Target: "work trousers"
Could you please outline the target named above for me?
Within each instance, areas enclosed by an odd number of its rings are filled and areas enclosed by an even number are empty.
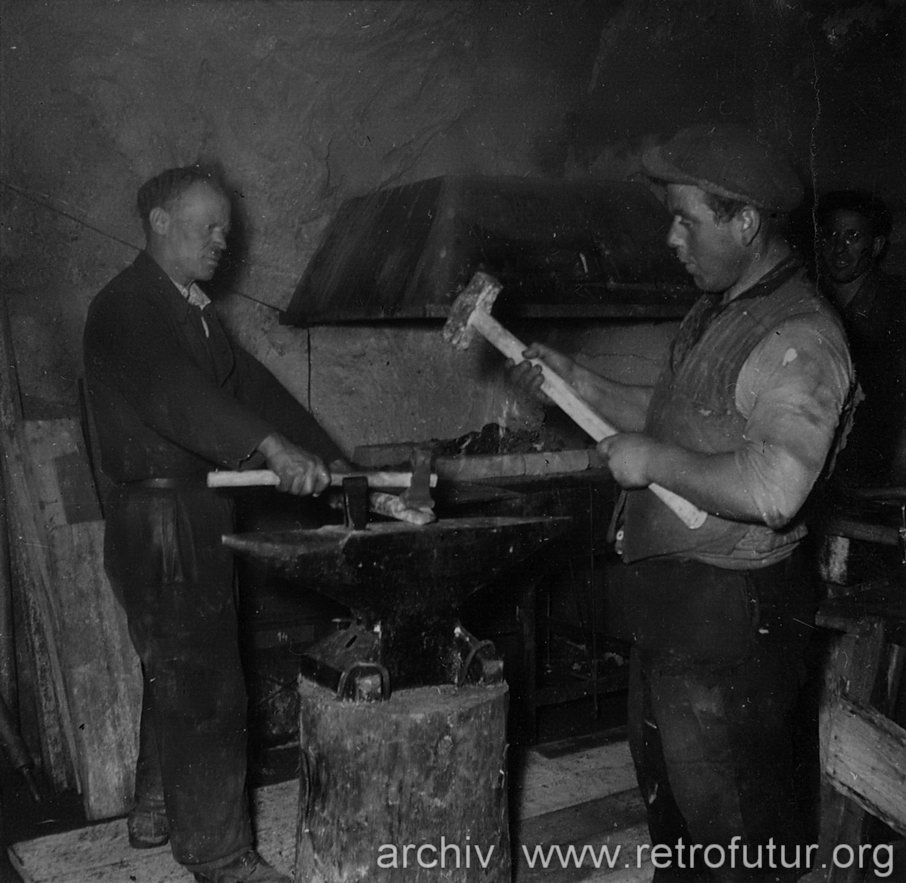
[[[813,583],[797,554],[778,564],[755,571],[730,571],[695,562],[651,561],[631,566],[623,587],[625,612],[634,640],[631,656],[628,721],[630,747],[642,796],[646,802],[651,842],[671,849],[672,867],[656,870],[655,880],[783,881],[796,879],[807,869],[806,837],[794,768],[797,762],[818,761],[816,752],[795,750],[797,701],[805,678],[809,642],[817,599]]]
[[[246,791],[247,697],[239,650],[233,557],[220,538],[234,528],[232,501],[204,488],[154,489],[139,487],[118,488],[109,497],[106,514],[105,567],[115,592],[126,613],[131,637],[142,666],[144,689],[136,800],[154,803],[155,793],[162,787],[174,858],[192,871],[227,863],[251,846],[252,839]]]

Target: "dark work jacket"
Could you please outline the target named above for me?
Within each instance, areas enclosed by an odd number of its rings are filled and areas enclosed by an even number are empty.
[[[906,280],[873,270],[864,280],[857,294],[842,312],[857,376],[865,399],[856,408],[852,430],[838,461],[835,477],[839,483],[848,488],[890,484],[897,443],[906,426]]]
[[[230,341],[212,304],[202,311],[211,336],[205,337],[201,310],[187,302],[169,277],[146,252],[141,252],[132,265],[115,277],[94,299],[89,309],[84,335],[86,384],[98,434],[102,469],[114,482],[121,483],[151,478],[202,475],[214,466],[234,469],[248,465],[258,443],[276,430],[328,463],[341,456],[339,449],[310,414],[295,399],[260,362]]]
[[[833,320],[834,311],[807,283],[798,262],[786,261],[749,290],[722,307],[717,295],[707,295],[699,300],[683,322],[671,350],[670,358],[655,386],[646,421],[645,432],[656,439],[704,453],[725,453],[743,448],[746,419],[737,409],[735,395],[739,373],[755,346],[784,321],[821,313]],[[742,569],[761,566],[791,553],[807,529],[797,521],[777,531],[764,524],[733,521],[710,513],[701,528],[690,529],[648,489],[626,491],[624,514],[623,559],[628,562],[659,556],[699,559],[725,567]]]

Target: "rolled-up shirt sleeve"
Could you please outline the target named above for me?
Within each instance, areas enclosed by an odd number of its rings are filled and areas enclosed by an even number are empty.
[[[810,315],[789,320],[771,330],[750,354],[739,374],[735,395],[737,408],[746,419],[745,444],[734,454],[741,479],[768,527],[782,527],[798,512],[821,473],[837,436],[837,429],[845,410],[853,383],[853,370],[844,335],[839,326],[828,316]]]

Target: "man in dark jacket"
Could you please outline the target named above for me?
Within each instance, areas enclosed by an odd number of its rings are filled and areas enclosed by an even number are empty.
[[[689,127],[643,156],[647,175],[663,184],[672,221],[667,241],[703,293],[679,329],[655,386],[635,386],[610,381],[545,346],[533,343],[524,355],[545,360],[621,432],[599,443],[598,450],[625,491],[614,523],[616,543],[626,565],[619,575],[623,613],[632,642],[628,722],[630,743],[653,842],[670,852],[670,868],[661,851],[654,879],[795,880],[810,861],[793,786],[793,740],[789,717],[803,680],[805,649],[817,599],[799,549],[805,530],[799,512],[835,447],[839,426],[848,413],[853,379],[844,333],[834,312],[815,292],[784,236],[784,214],[798,205],[803,189],[787,160],[744,129],[722,124]],[[703,525],[690,529],[647,488],[658,483],[708,513]],[[512,369],[517,383],[530,390],[539,389],[538,369],[525,361]]]
[[[835,470],[835,485],[844,493],[860,487],[888,486],[906,483],[906,279],[886,274],[880,266],[886,250],[891,227],[890,212],[879,198],[860,191],[833,191],[820,197],[815,213],[818,237],[818,278],[820,290],[839,308],[847,332],[858,379],[864,398],[855,411],[853,429]]]
[[[140,187],[137,206],[146,234],[146,249],[96,296],[90,307],[84,334],[86,380],[99,440],[102,469],[114,484],[106,505],[105,567],[127,615],[130,633],[142,665],[144,687],[135,806],[128,820],[130,843],[139,848],[170,843],[175,858],[206,883],[288,883],[289,879],[265,863],[253,848],[246,792],[246,689],[239,656],[233,558],[220,539],[235,527],[231,499],[205,488],[206,473],[213,468],[269,468],[279,476],[281,490],[302,496],[319,494],[330,484],[329,464],[341,465],[341,451],[316,422],[261,364],[231,341],[198,282],[212,279],[225,248],[230,222],[230,204],[224,188],[212,173],[193,167],[167,170]]]

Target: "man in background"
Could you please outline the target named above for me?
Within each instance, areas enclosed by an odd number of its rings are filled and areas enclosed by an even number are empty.
[[[260,363],[230,340],[199,281],[211,280],[225,251],[231,214],[226,190],[215,174],[200,167],[168,169],[140,186],[137,209],[145,230],[146,248],[97,295],[90,307],[84,334],[86,381],[99,440],[102,470],[115,483],[106,503],[105,568],[128,619],[130,634],[142,664],[144,686],[135,805],[127,821],[131,845],[140,849],[170,843],[174,857],[204,883],[289,883],[290,879],[263,861],[253,847],[246,788],[247,696],[239,652],[233,556],[220,539],[235,528],[232,500],[205,487],[206,473],[212,469],[269,468],[278,475],[282,491],[302,496],[316,496],[328,486],[331,467],[343,466],[340,451],[320,426]]]
[[[864,398],[856,409],[852,431],[835,471],[835,483],[844,494],[856,488],[881,487],[906,484],[906,279],[886,274],[881,268],[891,229],[890,213],[882,200],[867,193],[849,190],[829,192],[818,200],[815,214],[817,227],[818,280],[821,292],[839,308],[847,333],[858,379]]]
[[[800,203],[803,188],[787,159],[747,130],[731,125],[700,125],[685,129],[643,155],[645,173],[664,187],[671,221],[667,242],[703,294],[682,323],[655,386],[618,384],[542,344],[529,345],[524,356],[543,360],[621,432],[600,442],[597,448],[624,491],[613,522],[616,547],[626,565],[611,580],[631,644],[628,735],[653,843],[671,849],[672,866],[657,868],[654,880],[793,881],[807,870],[807,836],[795,789],[793,715],[803,683],[817,595],[801,545],[806,532],[800,511],[830,458],[848,411],[853,379],[844,333],[832,307],[817,295],[786,238],[786,215]],[[647,488],[655,482],[708,513],[702,526],[690,529]],[[527,361],[512,367],[513,379],[525,389],[540,392],[540,370]],[[722,848],[723,861],[713,862],[714,849]]]

